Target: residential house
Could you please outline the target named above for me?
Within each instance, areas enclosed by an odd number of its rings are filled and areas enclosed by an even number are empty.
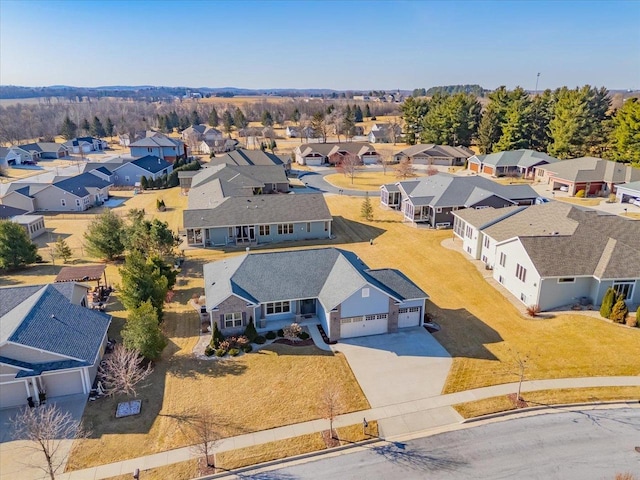
[[[382,124],[374,124],[367,138],[370,143],[396,143],[402,135],[402,131],[400,126],[396,124],[391,124],[386,123]]]
[[[41,159],[58,159],[68,156],[68,151],[65,145],[52,142],[37,142],[35,143],[25,144],[14,147],[23,152],[27,152],[26,158],[21,154],[21,164],[28,160],[36,162]]]
[[[86,297],[88,286],[76,283],[56,284],[0,288],[0,399],[0,408],[27,406],[29,398],[36,405],[41,401],[76,394],[89,394],[108,341],[107,333],[111,320],[111,316],[86,308]]]
[[[131,157],[140,157],[152,155],[172,163],[181,158],[186,158],[187,154],[187,147],[181,140],[167,136],[153,131],[151,135],[136,141],[129,145]]]
[[[7,167],[21,164],[21,155],[13,149],[9,147],[0,147],[0,167]]]
[[[416,223],[425,223],[434,228],[440,228],[451,227],[453,223],[453,213],[458,210],[469,208],[479,209],[491,207],[500,208],[516,205],[532,205],[538,195],[529,185],[501,185],[486,178],[474,176],[466,177],[441,173],[436,175],[418,179],[398,182],[381,186],[381,205],[401,210],[405,220]]]
[[[173,163],[154,155],[146,155],[146,156],[129,161],[123,163],[112,170],[113,180],[117,186],[134,186],[140,183],[143,176],[148,179],[156,180],[156,179],[169,174],[173,171]]]
[[[87,137],[80,137],[69,140],[63,144],[67,149],[69,153],[73,153],[75,154],[97,152],[106,150],[108,148],[108,144],[106,141],[99,138],[89,136]]]
[[[411,146],[400,151],[394,155],[394,162],[398,163],[402,161],[407,160],[416,165],[463,166],[468,158],[474,155],[473,151],[463,146],[455,146],[428,144],[419,144]]]
[[[355,155],[364,164],[374,164],[380,161],[380,157],[374,147],[367,143],[346,142],[348,143],[314,143],[302,144],[296,147],[293,152],[297,163],[303,165],[316,166],[320,166],[326,163],[334,164],[339,164],[343,158],[349,155]]]
[[[198,125],[192,125],[181,132],[181,137],[183,141],[187,142],[194,138],[197,141],[202,141],[204,133],[208,126],[201,124]]]
[[[221,138],[223,139],[207,140],[202,140],[198,146],[198,149],[200,153],[209,155],[214,154],[220,154],[228,152],[234,151],[239,143],[237,140],[229,138]]]
[[[46,231],[44,220],[44,216],[30,214],[25,210],[22,209],[0,204],[0,220],[9,220],[22,226],[25,230],[31,240],[39,236]]]
[[[593,210],[581,209],[559,201],[517,209],[505,209],[505,215],[495,212],[496,216],[491,219],[491,212],[468,210],[455,213],[454,233],[463,240],[466,252],[476,259],[481,258],[496,280],[525,305],[538,307],[543,311],[579,304],[599,306],[606,290],[611,287],[623,296],[633,311],[640,303],[640,222],[614,215],[603,215]]]
[[[468,169],[473,172],[479,173],[483,173],[497,177],[509,175],[514,175],[526,178],[533,178],[534,168],[558,162],[559,160],[544,153],[525,149],[499,152],[483,155],[473,155],[468,160]]]
[[[94,206],[98,206],[108,200],[110,188],[113,184],[89,172],[86,172],[81,174],[56,181],[45,187],[29,194],[35,201],[36,211],[48,211],[71,212],[84,211]]]
[[[233,245],[251,245],[309,239],[331,238],[332,217],[322,194],[289,194],[289,185],[284,169],[279,166],[250,166],[220,165],[204,169],[192,177],[187,209],[183,213],[183,220],[187,235],[187,244],[194,246]]]
[[[9,220],[13,217],[28,213],[27,210],[22,209],[8,205],[0,204],[0,220]]]
[[[293,322],[309,322],[321,325],[331,340],[395,332],[400,328],[422,326],[427,294],[397,269],[370,269],[352,252],[334,248],[313,249],[264,253],[249,253],[204,265],[206,306],[212,326],[215,322],[224,334],[240,333],[252,319],[259,331],[275,330]]]
[[[582,157],[574,159],[564,160],[548,165],[539,166],[535,170],[535,177],[538,181],[552,185],[552,190],[565,190],[572,196],[582,189],[586,195],[607,195],[616,191],[616,185],[640,181],[640,169],[624,164],[593,157]]]
[[[215,165],[224,164],[242,166],[277,166],[282,167],[287,173],[291,168],[291,159],[288,157],[282,157],[266,151],[258,150],[253,150],[239,149],[210,160],[210,164]]]
[[[304,126],[306,127],[301,128],[297,126],[287,126],[285,130],[285,135],[289,138],[315,138],[315,132],[313,128],[309,126]]]
[[[640,181],[633,182],[622,184],[618,184],[616,187],[616,201],[623,203],[635,203],[636,206],[640,206],[640,186]]]

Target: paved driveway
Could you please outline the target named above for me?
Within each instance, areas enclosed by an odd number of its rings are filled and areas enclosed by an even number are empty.
[[[422,326],[402,330],[396,333],[342,340],[331,349],[344,353],[364,393],[372,407],[382,407],[441,395],[452,361],[447,351]]]

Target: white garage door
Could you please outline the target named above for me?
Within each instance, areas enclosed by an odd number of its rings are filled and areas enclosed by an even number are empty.
[[[46,390],[47,398],[80,393],[83,393],[83,385],[81,372],[79,370],[63,373],[42,375],[42,379]]]
[[[341,338],[349,338],[369,335],[373,335],[387,333],[388,329],[388,321],[387,314],[379,314],[375,315],[370,315],[345,318],[341,319]]]
[[[420,324],[420,307],[410,307],[406,308],[399,308],[399,314],[398,327],[401,328],[419,326]]]
[[[433,165],[446,166],[447,166],[451,165],[451,161],[449,159],[439,158],[441,159],[435,158],[437,159],[433,159]]]
[[[5,408],[19,406],[27,406],[27,389],[24,381],[18,381],[20,382],[4,383],[0,384],[0,408]]]

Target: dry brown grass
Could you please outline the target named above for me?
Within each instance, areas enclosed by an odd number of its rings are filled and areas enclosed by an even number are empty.
[[[353,179],[353,180],[347,175],[341,173],[331,174],[324,177],[327,182],[338,188],[357,190],[365,190],[378,192],[381,185],[390,183],[394,183],[403,180],[396,177],[393,166],[389,166],[387,173],[381,172],[359,171]],[[416,172],[416,177],[422,177],[426,175],[424,172]]]
[[[532,185],[534,183],[532,180],[520,178],[506,177],[499,177],[497,178],[490,178],[497,183],[505,185],[509,185],[524,184]]]
[[[198,459],[193,459],[187,461],[175,463],[160,467],[140,471],[140,478],[147,480],[165,480],[169,479],[174,480],[187,480],[199,477],[198,464]],[[106,480],[131,480],[133,472],[107,478]]]
[[[621,214],[621,215],[631,219],[640,220],[640,212],[628,212]]]
[[[555,196],[554,199],[560,201],[564,202],[578,205],[586,207],[591,207],[600,205],[600,203],[605,200],[601,198],[585,198],[571,197]]]
[[[573,403],[635,400],[640,397],[640,387],[597,387],[595,388],[586,388],[547,390],[523,393],[522,398],[531,406],[567,404]],[[488,414],[516,409],[512,399],[507,396],[500,396],[454,405],[457,412],[465,418],[471,418]]]

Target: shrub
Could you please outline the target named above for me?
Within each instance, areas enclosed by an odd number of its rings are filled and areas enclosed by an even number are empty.
[[[235,357],[239,355],[240,351],[240,350],[236,348],[231,348],[233,349],[230,349],[228,353],[229,353],[230,356]]]
[[[532,306],[528,306],[526,309],[527,314],[531,317],[536,317],[540,312],[540,307],[537,305],[530,305]]]
[[[217,322],[213,322],[213,328],[211,345],[215,348],[218,348],[219,344],[224,340],[224,336],[219,329],[218,326]]]
[[[215,353],[215,349],[211,346],[209,345],[205,348],[204,353],[205,355],[209,357],[213,355]]]
[[[575,195],[575,197],[580,198],[584,198],[585,196],[585,191],[584,189],[580,189]]]
[[[617,199],[615,194],[614,193],[610,193],[612,194],[609,194],[607,203],[616,203],[616,201]]]
[[[626,304],[622,295],[618,295],[616,302],[614,305],[609,318],[614,322],[624,324],[628,313],[628,308]]]
[[[232,348],[232,342],[227,339],[225,339],[219,343],[218,348],[225,351],[225,352]]]
[[[266,333],[265,337],[269,340],[274,340],[276,337],[276,333],[272,331],[270,331]]]
[[[254,343],[261,345],[265,343],[266,342],[266,338],[262,336],[258,335],[254,340]]]
[[[252,317],[250,317],[249,322],[245,329],[244,334],[245,337],[249,339],[250,342],[253,342],[258,335]]]
[[[302,340],[306,340],[311,336],[308,333],[303,331],[297,336]]]
[[[250,344],[246,344],[248,345],[245,345],[241,348],[244,353],[250,353],[253,349],[252,345]]]
[[[281,338],[284,337],[284,333],[283,329],[279,329],[277,332],[277,337]]]
[[[604,318],[610,318],[615,299],[615,291],[612,287],[608,288],[603,297],[600,310],[600,315]]]
[[[251,344],[247,336],[241,335],[234,340],[236,340],[235,345],[239,348],[241,348],[246,345]]]
[[[227,353],[226,350],[220,349],[216,349],[215,352],[214,351],[216,357],[222,357]]]
[[[632,315],[627,316],[626,321],[626,325],[632,327],[640,327],[640,316],[639,318],[640,312],[640,307],[637,312],[635,317],[630,316]]]
[[[283,330],[284,338],[285,338],[291,341],[297,341],[299,338],[300,333],[302,333],[302,327],[298,324],[294,322],[289,326],[284,328]]]

